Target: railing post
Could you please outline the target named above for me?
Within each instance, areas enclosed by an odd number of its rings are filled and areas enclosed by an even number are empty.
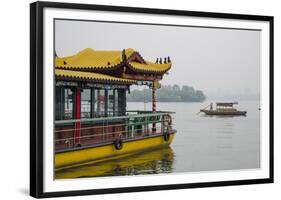
[[[134,137],[134,122],[132,125],[132,137]],[[129,122],[130,124],[130,119]]]
[[[102,128],[103,131],[102,136],[102,142],[104,142],[104,135],[105,129],[104,131],[105,127],[105,123],[103,118],[103,122],[102,125],[103,123]]]
[[[149,128],[148,121],[148,117],[145,117],[145,123],[146,121],[145,126],[146,135],[149,135]]]
[[[164,115],[162,113],[161,118],[161,132],[163,135],[164,131]]]
[[[125,131],[127,138],[130,138],[130,134],[128,130],[129,130],[128,120],[126,118],[125,121]]]
[[[108,141],[108,137],[109,129],[108,124],[108,120],[106,120],[106,127],[105,140]],[[111,127],[111,134],[113,131],[113,127]]]

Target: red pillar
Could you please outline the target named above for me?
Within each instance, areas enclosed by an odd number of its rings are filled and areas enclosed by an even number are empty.
[[[75,99],[76,106],[75,107],[75,114],[76,120],[80,120],[81,118],[81,90],[80,88],[76,88]],[[80,121],[76,121],[75,125],[76,129],[75,134],[75,144],[79,144],[80,140],[79,142],[80,134],[81,123]]]
[[[152,89],[152,111],[155,112],[156,112],[156,92],[155,94],[156,90],[154,81],[153,80]],[[152,126],[152,131],[155,132],[156,130],[156,123],[153,123]],[[153,119],[156,120],[156,119],[157,118]]]

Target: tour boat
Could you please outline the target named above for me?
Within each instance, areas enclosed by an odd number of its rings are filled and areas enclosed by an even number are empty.
[[[55,168],[58,170],[69,167],[82,165],[89,162],[99,162],[122,157],[166,146],[168,146],[172,141],[176,132],[172,126],[172,116],[173,112],[156,110],[156,97],[155,92],[160,86],[159,82],[170,69],[172,64],[169,57],[157,59],[156,63],[145,60],[137,51],[130,49],[125,49],[117,51],[99,51],[88,48],[72,56],[62,57],[55,56],[55,131],[54,135],[55,155]],[[132,85],[145,85],[152,89],[152,110],[126,110],[126,93],[129,92]]]
[[[234,107],[235,104],[238,104],[238,102],[219,102],[217,103],[216,104],[216,109],[213,109],[213,103],[212,103],[205,108],[200,110],[200,112],[202,112],[206,114],[207,115],[221,115],[226,116],[224,115],[231,116],[245,116],[247,113],[247,111],[240,111],[235,108]],[[209,109],[205,109],[208,108],[209,106]]]

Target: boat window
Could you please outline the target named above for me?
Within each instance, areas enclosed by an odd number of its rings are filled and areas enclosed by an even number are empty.
[[[90,118],[94,118],[95,116],[95,112],[96,98],[95,90],[96,89],[92,88],[90,90]]]
[[[107,98],[108,96],[107,103],[108,103],[107,110],[107,116],[113,116],[114,114],[115,104],[114,99],[115,101],[114,95],[115,97],[114,91],[116,90],[108,90],[108,93]]]
[[[118,115],[121,116],[126,114],[126,90],[122,89],[119,89],[117,90],[118,94],[118,108],[117,106],[118,110]]]
[[[64,90],[65,96],[64,111],[64,118],[62,119],[73,119],[73,91],[69,88],[65,88]]]
[[[119,116],[118,109],[118,93],[116,89],[114,91],[114,114],[112,115],[116,116]]]
[[[91,89],[90,95],[91,97],[89,108],[90,110],[90,117],[94,118],[110,116],[116,116],[125,115],[125,106],[126,104],[125,93],[126,92],[121,89],[106,90],[102,89]]]
[[[126,91],[123,89],[117,89],[109,90],[92,88],[90,89],[83,89],[81,92],[81,118],[96,118],[110,116],[120,116],[125,115],[126,111]],[[68,88],[64,87],[60,87],[56,86],[56,94],[55,96],[56,100],[55,111],[55,116],[56,120],[66,120],[75,118],[75,96],[74,94],[75,88],[68,87]]]
[[[55,95],[56,104],[55,102],[55,119],[58,120],[62,119],[62,115],[63,101],[61,100],[65,99],[63,97],[62,87],[58,87],[57,85]]]
[[[95,89],[96,102],[94,112],[95,113],[94,116],[97,117],[104,117],[105,115],[105,111],[106,97],[105,90],[101,89],[97,89],[96,91]]]
[[[122,106],[120,109],[118,105],[122,105],[122,104],[118,102],[126,100],[123,97],[119,95],[120,91],[119,93],[117,89],[112,90],[96,89],[92,89],[90,94],[91,98],[90,102],[90,115],[93,119],[94,118],[109,116],[116,116],[124,114],[124,110]]]
[[[55,108],[55,119],[58,120],[62,120],[73,119],[73,114],[74,116],[73,109],[73,92],[71,88],[60,87],[56,87],[56,92],[55,97],[56,101]]]
[[[89,89],[83,89],[83,91],[81,93],[81,118],[90,118],[91,116],[91,90]]]

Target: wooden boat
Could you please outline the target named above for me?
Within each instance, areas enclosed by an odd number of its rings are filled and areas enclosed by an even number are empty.
[[[156,102],[155,91],[159,85],[159,82],[171,67],[171,63],[170,58],[165,58],[163,62],[156,63],[144,60],[142,56],[136,51],[132,49],[125,49],[121,51],[96,51],[92,49],[86,49],[73,56],[63,57],[55,57],[55,71],[56,83],[55,106],[55,166],[56,170],[82,165],[88,162],[99,162],[122,157],[148,150],[168,146],[172,141],[176,132],[172,127],[172,112],[156,111]],[[130,86],[133,85],[145,85],[150,87],[152,91],[152,111],[130,111],[126,109],[126,93],[129,92]]]
[[[239,103],[237,102],[219,102],[217,103],[216,104],[216,109],[213,109],[213,103],[212,103],[205,108],[200,110],[200,112],[202,112],[206,114],[207,115],[214,115],[231,116],[245,116],[247,113],[247,111],[240,111],[233,107]],[[208,108],[210,109],[205,109]]]

